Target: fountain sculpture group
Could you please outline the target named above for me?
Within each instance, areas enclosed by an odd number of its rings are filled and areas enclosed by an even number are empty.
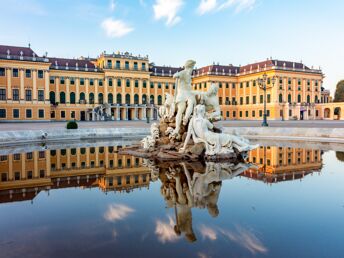
[[[256,145],[250,145],[248,140],[239,136],[222,133],[213,123],[221,120],[221,112],[218,97],[218,85],[212,83],[208,91],[204,92],[193,90],[191,84],[192,74],[195,64],[194,60],[188,60],[185,65],[185,69],[178,72],[173,75],[176,81],[175,95],[166,94],[165,103],[159,110],[160,122],[151,124],[151,135],[144,138],[141,142],[141,146],[134,146],[125,150],[126,153],[147,158],[151,158],[163,160],[177,160],[181,159],[196,160],[204,159],[207,160],[230,160],[245,156],[249,150],[256,148]]]

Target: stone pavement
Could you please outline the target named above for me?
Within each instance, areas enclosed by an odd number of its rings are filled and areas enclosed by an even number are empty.
[[[305,128],[344,128],[344,121],[324,120],[309,120],[305,121],[268,121],[270,127],[274,127]],[[14,123],[0,123],[0,131],[32,130],[60,129],[64,129],[66,125],[66,122],[20,122]],[[125,127],[142,128],[146,128],[150,126],[146,121],[101,121],[90,122],[78,122],[80,128],[112,128]],[[225,121],[222,121],[218,123],[219,126],[228,127],[261,127],[261,121],[242,121],[234,120],[230,121],[229,120]]]

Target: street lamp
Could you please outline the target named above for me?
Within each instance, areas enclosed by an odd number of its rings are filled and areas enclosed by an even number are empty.
[[[265,127],[269,126],[268,125],[267,120],[267,116],[266,103],[267,101],[266,97],[266,93],[267,89],[270,89],[274,87],[275,82],[277,78],[276,76],[273,76],[270,83],[266,83],[269,79],[266,74],[265,72],[262,76],[262,77],[257,78],[257,80],[256,80],[259,87],[261,89],[264,91],[264,110],[262,126]]]

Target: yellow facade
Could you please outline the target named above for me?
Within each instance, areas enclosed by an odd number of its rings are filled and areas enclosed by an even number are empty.
[[[158,106],[164,103],[166,93],[173,94],[175,85],[173,74],[182,68],[174,68],[166,66],[154,66],[147,57],[135,56],[128,53],[117,53],[110,54],[102,53],[97,59],[67,59],[43,57],[39,57],[29,48],[5,46],[0,46],[0,121],[53,121],[78,120],[143,120],[148,117],[156,119]],[[339,104],[331,110],[326,109],[329,99],[329,94],[322,90],[323,73],[319,70],[311,69],[299,63],[274,60],[268,60],[263,62],[252,64],[243,67],[212,65],[194,70],[192,82],[194,89],[206,91],[212,83],[217,83],[219,87],[219,98],[224,119],[256,120],[262,118],[264,94],[263,90],[256,84],[256,80],[266,74],[268,90],[266,95],[268,115],[269,119],[315,119],[334,118],[341,119],[340,115],[333,116],[334,110]],[[277,78],[273,85],[272,78]]]

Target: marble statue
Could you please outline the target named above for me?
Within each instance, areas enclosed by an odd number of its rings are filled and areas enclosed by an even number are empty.
[[[174,99],[174,96],[168,93],[165,93],[165,100],[164,105],[159,108],[159,112],[158,113],[160,118],[165,119],[167,119],[173,116],[175,114],[171,114],[172,110],[173,103]]]
[[[185,124],[186,126],[192,113],[193,109],[196,104],[195,94],[192,90],[191,82],[193,69],[196,62],[192,60],[188,60],[185,65],[185,69],[174,74],[173,76],[176,80],[176,84],[174,102],[174,106],[172,110],[170,119],[174,115],[175,111],[177,112],[176,117],[176,126],[173,135],[177,137],[179,134],[181,123]]]
[[[212,83],[208,91],[204,93],[202,92],[200,95],[200,99],[201,97],[200,103],[205,105],[206,112],[207,118],[211,121],[219,121],[222,119],[221,114],[221,109],[219,104],[219,100],[217,95],[219,88],[217,84],[213,83]]]
[[[225,159],[237,158],[240,154],[243,159],[247,152],[259,146],[257,145],[250,145],[249,141],[239,136],[220,133],[213,123],[221,120],[221,109],[218,97],[219,85],[212,82],[207,92],[197,91],[193,90],[191,83],[192,75],[195,64],[194,60],[188,60],[185,64],[184,69],[172,75],[176,80],[176,86],[174,95],[166,93],[164,105],[159,108],[159,114],[160,120],[159,125],[155,124],[151,125],[151,135],[146,137],[140,142],[147,158],[147,149],[151,156],[169,159],[182,159],[186,157],[193,159],[205,158],[206,160]],[[197,146],[194,146],[199,143],[204,143]]]
[[[152,123],[150,131],[151,131],[151,135],[147,136],[141,140],[141,145],[143,149],[147,149],[154,148],[157,140],[159,139],[159,128],[157,124],[156,123]]]
[[[180,150],[180,152],[184,152],[188,143],[191,138],[193,139],[194,143],[204,143],[206,147],[206,155],[227,154],[233,152],[235,148],[239,152],[246,152],[253,149],[259,146],[249,144],[248,140],[241,137],[222,133],[216,133],[212,131],[214,125],[206,118],[205,113],[205,106],[200,104],[195,107],[194,114],[189,123],[187,135],[183,146]]]

